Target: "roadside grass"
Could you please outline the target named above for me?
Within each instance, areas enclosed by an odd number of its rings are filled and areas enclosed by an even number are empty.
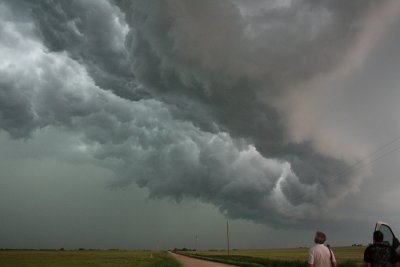
[[[202,251],[195,253],[185,253],[185,255],[224,263],[247,267],[265,266],[278,267],[303,267],[307,266],[308,248],[289,248],[287,249],[274,249],[252,250],[234,250],[230,251],[230,256],[226,255],[226,251]],[[365,247],[333,247],[334,254],[338,263],[338,267],[350,267],[363,266],[363,254]]]
[[[116,251],[96,250],[74,251],[36,251],[4,250],[0,252],[0,266],[3,267],[157,267],[161,266],[170,267],[180,267],[181,265],[166,252],[138,251]]]

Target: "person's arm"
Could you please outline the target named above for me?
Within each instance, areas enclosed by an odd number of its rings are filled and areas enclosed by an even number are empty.
[[[392,259],[391,261],[394,267],[400,267],[400,255],[396,252],[398,252],[398,247],[396,250],[391,247],[391,253]]]
[[[364,254],[364,255],[363,259],[365,263],[365,266],[367,267],[371,267],[371,261],[370,248],[369,246],[365,249]]]
[[[330,249],[331,257],[331,261],[332,267],[336,267],[337,265],[336,259],[334,254],[332,250],[329,248]]]

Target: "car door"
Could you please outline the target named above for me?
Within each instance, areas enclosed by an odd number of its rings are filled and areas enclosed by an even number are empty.
[[[388,224],[384,222],[380,221],[376,222],[375,231],[381,231],[383,234],[384,238],[384,242],[389,244],[394,247],[396,247],[398,246],[398,242],[392,230]]]

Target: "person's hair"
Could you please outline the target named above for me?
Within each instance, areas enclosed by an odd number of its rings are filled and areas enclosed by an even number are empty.
[[[326,236],[323,232],[317,231],[315,235],[314,242],[315,240],[315,243],[319,244],[323,244],[326,240]]]
[[[380,231],[374,231],[373,236],[373,240],[376,242],[383,242],[383,233]]]

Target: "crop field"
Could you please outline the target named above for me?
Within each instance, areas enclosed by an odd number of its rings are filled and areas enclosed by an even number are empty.
[[[290,266],[294,267],[299,266],[307,266],[306,262],[308,255],[308,248],[290,248],[288,249],[272,249],[250,250],[234,250],[230,251],[230,256],[227,256],[227,251],[202,251],[195,254],[195,256],[206,259],[229,263],[241,266]],[[343,267],[364,266],[363,259],[363,255],[365,247],[355,247],[334,247],[332,248],[338,263],[338,267]]]
[[[57,251],[53,250],[49,251],[11,250],[0,250],[0,267],[118,267],[176,267],[181,266],[166,252],[142,251],[119,251],[95,250],[73,251]],[[234,250],[230,251],[230,256],[227,256],[227,252],[222,250],[218,251],[210,251],[186,252],[185,254],[214,261],[230,263],[240,266],[273,266],[278,267],[283,266],[290,267],[307,266],[306,262],[308,254],[308,248],[293,248],[289,249],[271,249],[249,250]],[[365,247],[332,247],[340,267],[350,267],[363,266],[363,254]]]
[[[4,250],[0,252],[0,266],[3,267],[156,267],[160,266],[171,267],[179,267],[180,265],[166,252],[136,251],[102,251],[98,250],[92,251],[32,251],[8,251]]]

